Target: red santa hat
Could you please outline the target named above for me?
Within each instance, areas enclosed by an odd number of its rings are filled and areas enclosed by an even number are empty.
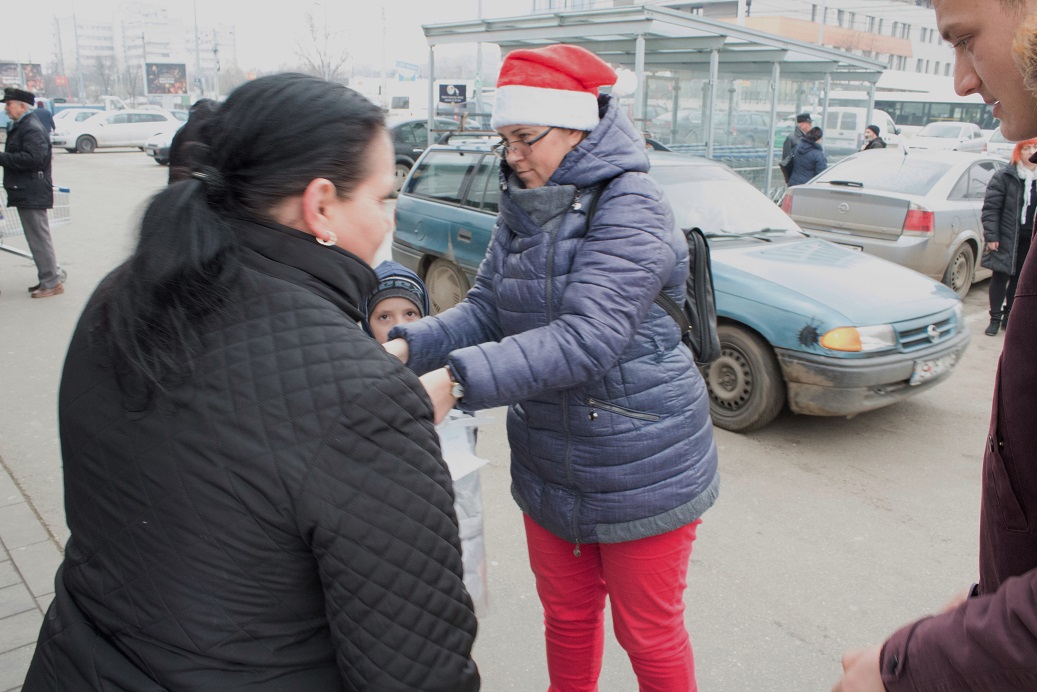
[[[591,52],[579,46],[556,44],[536,49],[522,49],[513,51],[505,57],[499,75],[491,123],[493,129],[513,125],[539,125],[561,127],[587,131],[593,130],[599,124],[598,87],[615,85],[617,74],[609,65]]]

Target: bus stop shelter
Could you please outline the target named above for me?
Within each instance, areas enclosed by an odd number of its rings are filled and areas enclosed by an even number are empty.
[[[437,46],[490,43],[500,46],[502,56],[515,49],[533,48],[558,42],[582,46],[613,65],[632,70],[638,79],[633,99],[634,122],[645,123],[647,102],[646,77],[657,74],[679,75],[693,73],[701,74],[704,81],[702,115],[706,157],[713,157],[715,148],[714,119],[718,110],[722,79],[762,79],[770,81],[770,133],[777,127],[778,85],[781,79],[823,83],[822,119],[826,116],[828,95],[834,83],[853,83],[869,92],[869,110],[873,108],[875,84],[886,66],[882,63],[841,51],[750,29],[732,22],[714,20],[668,8],[641,4],[613,8],[539,13],[519,17],[482,19],[422,26],[429,48],[429,102],[430,132],[434,113],[435,53]],[[774,158],[773,146],[767,146],[766,190],[770,192]],[[676,123],[678,103],[674,97],[672,119]]]

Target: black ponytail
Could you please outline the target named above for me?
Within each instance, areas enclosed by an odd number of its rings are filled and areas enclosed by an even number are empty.
[[[313,179],[326,178],[334,184],[340,197],[347,198],[369,174],[366,168],[367,149],[386,126],[379,107],[346,87],[301,74],[280,74],[254,80],[235,90],[224,103],[200,120],[190,139],[192,144],[180,180],[153,197],[141,220],[138,244],[132,256],[114,272],[102,298],[102,329],[125,391],[149,400],[156,389],[166,389],[191,370],[191,357],[201,349],[206,318],[224,308],[241,268],[231,217],[270,220],[270,213],[283,199],[301,194]]]

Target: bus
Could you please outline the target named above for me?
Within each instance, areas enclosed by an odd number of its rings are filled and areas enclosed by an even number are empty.
[[[992,107],[982,102],[978,95],[963,98],[954,94],[952,89],[943,88],[926,91],[897,91],[878,88],[875,93],[874,107],[889,114],[897,125],[909,133],[915,132],[931,122],[950,121],[974,123],[984,130],[994,130],[999,122],[992,116]],[[863,91],[833,91],[829,100],[830,105],[867,107],[868,93]]]

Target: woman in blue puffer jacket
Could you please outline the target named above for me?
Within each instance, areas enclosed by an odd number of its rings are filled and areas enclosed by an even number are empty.
[[[692,543],[701,516],[718,495],[717,457],[705,385],[673,319],[653,301],[661,290],[681,302],[688,270],[687,244],[658,185],[646,175],[649,165],[642,137],[611,97],[597,94],[598,87],[615,83],[616,75],[608,65],[583,48],[555,45],[511,52],[502,64],[492,124],[504,139],[495,150],[502,157],[500,215],[488,253],[464,302],[442,314],[393,328],[387,348],[419,373],[440,418],[457,403],[471,410],[507,405],[513,496],[524,513],[530,560],[545,613],[548,664],[552,691],[594,690],[601,663],[605,596],[611,599],[617,637],[630,657],[642,690],[695,690],[692,650],[683,619],[683,595]],[[586,215],[595,194],[601,198],[589,229]]]
[[[827,159],[821,143],[823,132],[820,127],[813,127],[805,133],[796,149],[792,162],[793,167],[788,183],[789,187],[805,183],[827,168]]]

